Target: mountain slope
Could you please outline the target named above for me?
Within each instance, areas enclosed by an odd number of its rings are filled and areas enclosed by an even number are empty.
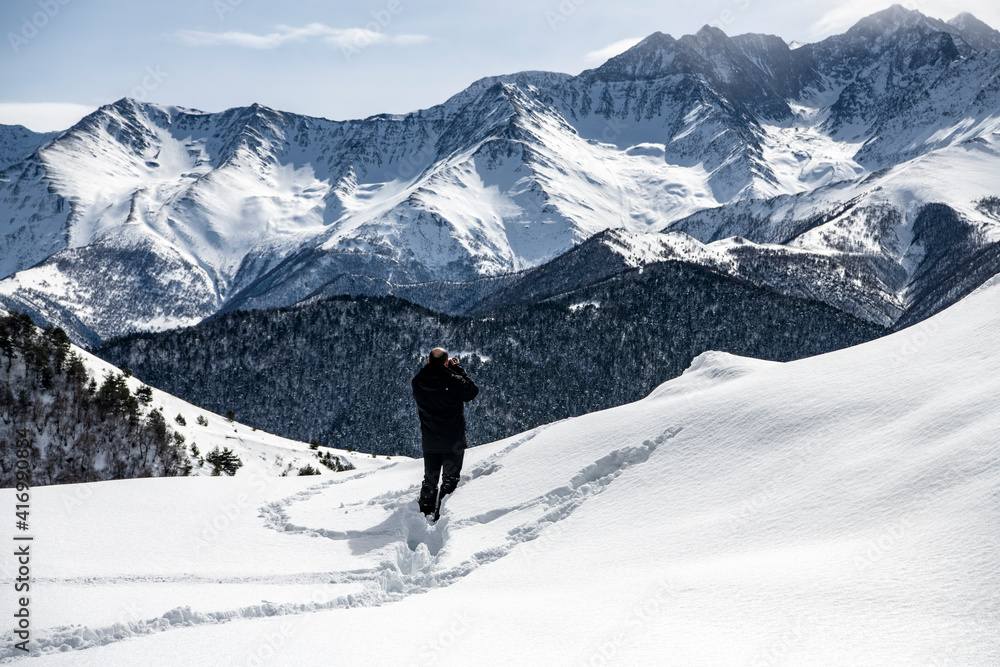
[[[1000,465],[994,440],[1000,424],[994,398],[1000,390],[1000,283],[995,279],[965,300],[908,330],[848,349],[789,363],[764,362],[711,352],[698,357],[687,371],[638,402],[548,426],[468,451],[464,479],[432,528],[414,510],[421,463],[407,462],[333,484],[281,478],[260,486],[233,480],[147,480],[87,486],[87,512],[64,510],[72,489],[39,489],[33,496],[41,533],[65,538],[46,542],[47,571],[58,573],[37,596],[35,641],[39,665],[178,664],[270,661],[311,666],[329,661],[432,664],[436,662],[685,665],[793,663],[835,665],[994,664],[1000,659],[999,534]],[[105,519],[112,514],[136,529],[125,531]],[[388,640],[372,641],[372,628],[383,628]]]
[[[0,171],[27,158],[33,153],[57,136],[58,132],[39,133],[30,130],[20,125],[0,125]]]
[[[738,277],[793,295],[810,295],[883,325],[937,310],[974,287],[989,271],[995,223],[981,208],[996,192],[1000,122],[1000,34],[967,14],[946,22],[897,5],[861,20],[844,34],[793,49],[770,34],[729,37],[711,26],[679,39],[656,32],[629,50],[580,75],[524,72],[484,79],[429,110],[340,122],[285,113],[255,105],[216,114],[126,100],[104,107],[53,139],[3,129],[0,138],[20,136],[0,158],[14,160],[0,174],[0,303],[66,328],[76,341],[94,344],[123,333],[189,325],[226,310],[281,307],[340,291],[405,292],[393,287],[440,282],[442,293],[459,284],[534,270],[608,228],[632,233],[682,231],[704,244],[740,235],[754,244],[741,246]],[[959,247],[910,247],[925,205],[947,205],[974,231]],[[469,288],[433,300],[468,306]],[[937,270],[920,270],[919,253],[936,256]],[[948,281],[972,261],[975,280]],[[917,306],[914,295],[940,295],[939,304]],[[719,254],[697,248],[691,263]]]
[[[953,298],[921,303],[930,292],[952,290],[962,297],[1000,269],[996,264],[1000,227],[994,204],[1000,143],[993,136],[959,143],[853,181],[845,181],[809,193],[741,203],[700,212],[670,225],[669,230],[685,233],[710,247],[737,236],[761,248],[745,245],[741,251],[745,262],[755,264],[755,270],[778,274],[765,280],[781,291],[811,290],[826,282],[834,288],[812,293],[815,297],[867,319],[886,324],[896,323],[905,313],[921,311],[926,316],[954,302]],[[812,255],[804,268],[819,271],[814,277],[808,270],[804,279],[781,274],[782,260]],[[772,252],[779,261],[763,261],[765,252]],[[969,268],[973,263],[987,262],[981,271]]]

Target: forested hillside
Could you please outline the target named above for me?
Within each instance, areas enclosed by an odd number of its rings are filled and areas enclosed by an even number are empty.
[[[240,421],[287,437],[384,454],[418,454],[419,430],[409,384],[430,349],[438,344],[463,357],[463,364],[482,389],[479,398],[469,406],[470,441],[489,442],[545,423],[634,401],[684,370],[695,356],[710,349],[770,360],[792,360],[860,343],[882,335],[883,329],[818,303],[783,296],[683,263],[669,262],[626,273],[594,286],[536,304],[521,305],[473,318],[441,315],[393,297],[331,298],[288,309],[229,313],[195,327],[156,334],[138,334],[108,342],[94,352],[151,384],[217,413],[232,410]]]
[[[92,377],[80,356],[72,352],[68,335],[59,328],[37,329],[26,314],[0,314],[0,444],[0,487],[15,487],[16,437],[18,432],[31,443],[31,456],[28,463],[33,485],[82,482],[139,477],[180,475],[189,472],[182,438],[168,428],[163,413],[146,407],[152,395],[150,387],[142,387],[133,395],[124,375],[110,373],[99,379]]]

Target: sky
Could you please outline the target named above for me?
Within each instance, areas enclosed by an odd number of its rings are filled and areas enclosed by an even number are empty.
[[[127,0],[4,0],[0,5],[0,123],[22,124],[36,131],[63,130],[97,107],[127,96],[145,101],[215,111],[256,102],[277,109],[340,120],[385,113],[402,113],[439,104],[480,77],[524,70],[549,70],[574,74],[597,65],[656,30],[680,37],[711,23],[731,35],[752,32],[776,34],[789,41],[812,42],[843,31],[864,16],[889,6],[893,2],[804,0],[793,5],[780,0],[705,0],[701,2],[634,0],[490,0],[355,0],[351,2],[311,0],[175,0],[168,3]],[[1000,6],[993,0],[903,0],[904,6],[946,20],[965,10],[1000,28]]]

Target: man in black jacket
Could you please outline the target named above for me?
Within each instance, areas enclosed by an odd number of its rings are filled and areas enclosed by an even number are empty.
[[[464,403],[473,400],[480,390],[460,365],[458,357],[449,359],[446,350],[436,347],[430,354],[427,363],[413,379],[411,384],[420,419],[425,474],[419,500],[420,511],[426,515],[439,519],[440,500],[454,491],[458,484],[467,442],[464,412]],[[443,472],[440,494],[438,496],[438,481]]]

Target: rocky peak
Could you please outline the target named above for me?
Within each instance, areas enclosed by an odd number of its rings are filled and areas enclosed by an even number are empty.
[[[967,44],[974,49],[981,51],[1000,49],[1000,32],[980,20],[970,13],[964,12],[948,21],[948,25],[953,27]]]

